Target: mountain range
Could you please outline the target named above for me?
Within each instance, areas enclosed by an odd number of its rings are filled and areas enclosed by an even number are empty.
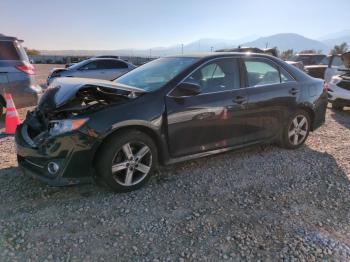
[[[346,41],[350,47],[350,30],[344,30],[344,31],[332,33],[316,39],[312,39],[295,33],[283,33],[262,37],[255,35],[237,39],[215,39],[209,38],[197,40],[188,44],[180,44],[167,47],[156,47],[149,49],[130,49],[108,50],[40,50],[41,54],[48,55],[85,55],[89,56],[102,55],[137,56],[152,56],[156,57],[170,55],[176,55],[184,53],[208,52],[224,48],[234,48],[239,46],[256,47],[262,48],[271,47],[277,47],[280,52],[288,49],[292,49],[296,52],[313,49],[317,51],[321,50],[323,53],[328,54],[331,49],[336,45]]]

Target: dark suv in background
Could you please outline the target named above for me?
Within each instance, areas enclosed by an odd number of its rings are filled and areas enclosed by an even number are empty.
[[[7,92],[11,94],[17,108],[32,106],[37,104],[39,94],[41,94],[42,90],[40,86],[36,85],[35,78],[34,79],[35,70],[34,66],[30,64],[27,54],[21,44],[23,41],[14,37],[10,37],[0,34],[0,114],[2,114],[3,110],[6,106],[6,102],[4,98],[4,93]]]
[[[302,62],[306,73],[313,77],[323,79],[324,77],[325,71],[328,65],[329,61],[329,57],[323,54],[298,54],[291,58],[291,61],[296,62]]]

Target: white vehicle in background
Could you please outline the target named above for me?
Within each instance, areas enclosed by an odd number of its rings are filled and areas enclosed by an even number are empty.
[[[344,74],[350,67],[350,52],[347,52],[341,55],[334,55],[330,57],[330,60],[327,68],[326,68],[324,77],[325,83],[329,83],[332,79],[335,76]]]
[[[350,70],[341,75],[333,76],[330,81],[329,83],[325,83],[325,86],[328,92],[328,101],[332,104],[332,108],[338,110],[343,110],[344,107],[350,107]]]

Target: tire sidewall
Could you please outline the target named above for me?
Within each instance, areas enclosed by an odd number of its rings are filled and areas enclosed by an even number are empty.
[[[97,170],[98,174],[104,181],[113,191],[120,192],[127,192],[135,190],[143,186],[150,178],[152,174],[156,168],[158,161],[157,153],[157,149],[155,144],[153,140],[147,135],[139,131],[128,131],[126,132],[119,132],[114,135],[106,141],[99,152],[99,156],[97,160]],[[113,177],[111,167],[116,153],[121,149],[124,144],[134,142],[139,142],[143,143],[149,147],[151,151],[152,157],[152,161],[151,168],[146,177],[142,181],[135,185],[129,186],[125,186],[118,183]]]

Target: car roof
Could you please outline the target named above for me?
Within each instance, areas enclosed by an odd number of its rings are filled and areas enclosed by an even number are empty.
[[[166,57],[180,58],[184,57],[191,58],[203,58],[203,59],[208,58],[212,58],[229,57],[227,56],[236,57],[240,57],[245,56],[249,57],[250,56],[258,57],[275,58],[271,55],[259,53],[245,52],[208,52],[206,53],[197,53],[182,55],[172,56],[168,56]]]
[[[114,60],[126,62],[127,61],[121,60],[123,59],[113,58],[105,58],[97,57],[93,57],[88,59],[86,59],[91,61],[106,60]]]
[[[3,35],[5,34],[0,34],[0,41],[16,41],[23,42],[23,40],[17,39],[19,38]]]

